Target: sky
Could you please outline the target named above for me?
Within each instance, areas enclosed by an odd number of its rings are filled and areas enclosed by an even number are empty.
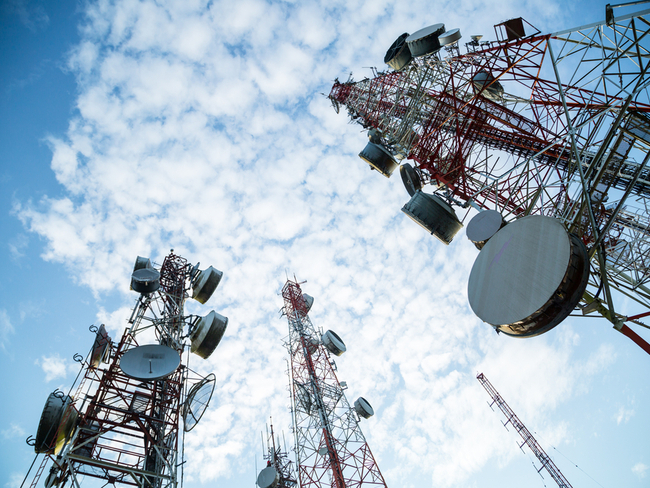
[[[35,455],[24,439],[35,434],[46,397],[57,388],[67,391],[79,370],[73,354],[86,354],[94,338],[88,327],[104,323],[114,340],[119,338],[137,296],[128,288],[135,256],[145,256],[160,264],[169,251],[225,272],[218,290],[205,305],[187,302],[187,312],[204,315],[213,309],[230,319],[225,337],[210,359],[193,358],[191,366],[204,374],[215,372],[218,386],[202,422],[185,438],[184,486],[252,487],[262,459],[260,436],[270,416],[291,445],[286,353],[281,342],[289,333],[279,293],[288,275],[304,282],[303,291],[316,298],[309,317],[316,327],[334,330],[346,342],[347,352],[336,360],[339,379],[348,382],[347,400],[366,397],[376,414],[360,425],[389,487],[554,487],[549,475],[539,476],[533,454],[518,447],[519,437],[488,404],[489,397],[474,377],[482,371],[535,436],[574,487],[650,487],[648,355],[603,320],[572,317],[542,337],[519,340],[498,335],[471,313],[465,285],[477,251],[461,232],[449,247],[441,244],[399,211],[409,198],[398,176],[386,180],[356,157],[368,139],[361,129],[335,113],[326,97],[335,78],[372,76],[371,66],[381,68],[385,51],[399,35],[436,23],[494,40],[494,24],[520,15],[544,33],[603,20],[605,2],[511,1],[398,2],[389,0],[271,1],[74,1],[2,0],[0,6],[0,254],[3,266],[0,294],[1,439],[0,482],[6,488],[19,487]]]

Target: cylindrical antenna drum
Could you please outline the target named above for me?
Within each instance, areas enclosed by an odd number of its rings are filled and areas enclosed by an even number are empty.
[[[354,403],[354,408],[358,415],[366,419],[367,419],[374,415],[374,411],[372,407],[366,399],[360,396]]]
[[[409,36],[409,33],[404,33],[395,40],[388,50],[383,61],[396,71],[400,70],[410,63],[412,59],[412,55],[406,40]]]
[[[409,195],[412,196],[419,190],[423,187],[419,176],[417,172],[410,163],[405,163],[400,166],[400,174],[403,183]]]
[[[406,42],[413,57],[419,57],[428,54],[436,53],[441,47],[439,40],[439,36],[445,32],[445,27],[443,23],[438,23],[419,30],[406,38]]]
[[[303,296],[302,294],[305,304],[305,312],[309,312],[314,302],[314,298],[311,296],[307,294],[303,293]]]
[[[56,391],[49,395],[41,415],[36,435],[34,448],[36,453],[56,453],[60,451],[66,441],[70,436],[76,425],[78,414],[72,405],[72,398]]]
[[[441,198],[436,195],[426,194],[419,189],[403,207],[402,211],[417,223],[445,244],[449,244],[458,231],[462,228],[462,224],[458,219],[453,208],[449,205]]]
[[[160,273],[154,269],[146,268],[141,268],[133,272],[131,282],[131,288],[137,292],[144,295],[152,293],[159,289],[160,285]]]
[[[190,335],[191,343],[191,352],[196,354],[206,360],[215,350],[223,336],[227,327],[228,319],[212,310],[208,315],[200,319]]]
[[[337,356],[342,355],[346,351],[346,347],[342,339],[334,332],[328,329],[322,336],[322,344],[326,347],[328,351]]]
[[[192,285],[193,294],[193,298],[203,304],[209,299],[219,284],[223,275],[221,271],[210,266],[205,270],[199,272]]]
[[[392,175],[393,172],[399,165],[391,153],[387,149],[380,145],[369,141],[368,143],[361,153],[359,153],[359,157],[368,163],[371,167],[375,169],[380,173],[388,178]]]
[[[97,368],[102,362],[106,362],[106,359],[109,352],[110,342],[110,338],[103,324],[98,328],[90,356],[89,364],[89,368]]]

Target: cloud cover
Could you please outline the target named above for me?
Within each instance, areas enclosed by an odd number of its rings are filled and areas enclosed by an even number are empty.
[[[460,234],[453,246],[443,247],[398,211],[408,197],[398,181],[371,174],[356,156],[366,137],[331,109],[325,97],[334,78],[382,61],[387,46],[406,29],[412,31],[441,20],[450,28],[459,27],[490,33],[495,22],[527,12],[550,23],[559,13],[554,2],[500,3],[498,8],[461,1],[437,9],[436,17],[422,15],[431,10],[430,2],[355,1],[301,2],[101,1],[86,3],[81,43],[70,53],[68,67],[78,81],[77,109],[64,138],[51,137],[52,168],[63,191],[37,202],[22,202],[15,209],[27,228],[46,239],[44,259],[67,264],[73,277],[99,295],[118,289],[128,294],[128,279],[136,254],[160,261],[172,246],[181,256],[224,270],[224,279],[210,305],[231,319],[225,340],[210,360],[191,365],[202,372],[216,371],[218,380],[216,395],[200,426],[186,437],[186,482],[212,483],[251,469],[241,461],[259,454],[258,434],[269,414],[288,432],[289,421],[285,353],[281,345],[288,325],[276,314],[282,304],[278,293],[287,274],[309,282],[303,288],[318,300],[310,316],[316,326],[334,329],[348,343],[348,353],[338,360],[339,378],[349,383],[349,400],[365,395],[379,413],[362,427],[389,483],[409,487],[422,478],[434,486],[460,486],[491,459],[506,463],[517,449],[502,442],[503,434],[473,376],[484,370],[496,384],[505,384],[520,407],[522,417],[535,417],[552,431],[555,425],[546,415],[614,361],[614,350],[604,345],[579,364],[572,359],[578,339],[569,327],[532,341],[504,341],[472,315],[467,305],[466,282],[476,251]],[[99,312],[117,337],[128,310]],[[193,313],[207,314],[205,307],[189,305]],[[46,372],[50,379],[60,376],[60,369]],[[556,442],[564,442],[569,433],[559,434]]]

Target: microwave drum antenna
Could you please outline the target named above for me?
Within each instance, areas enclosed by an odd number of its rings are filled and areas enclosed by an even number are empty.
[[[438,23],[419,30],[409,36],[406,40],[410,51],[413,57],[418,57],[438,51],[441,47],[439,36],[445,32],[445,27],[443,23]]]
[[[219,284],[223,275],[224,274],[211,266],[204,270],[199,272],[192,285],[193,298],[204,305],[211,296]]]
[[[308,294],[304,293],[303,295],[305,306],[305,312],[309,312],[314,302],[314,298]]]
[[[77,412],[72,405],[72,398],[64,395],[57,391],[50,394],[44,407],[38,427],[35,442],[35,453],[58,453],[69,438],[76,425],[78,416]]]
[[[462,228],[462,224],[451,206],[447,204],[444,200],[436,195],[428,194],[421,191],[416,191],[408,202],[404,206],[401,210],[413,220],[445,244],[449,245],[458,231]]]
[[[131,283],[131,289],[141,294],[149,294],[158,290],[160,286],[160,274],[157,270],[149,268],[141,268],[133,272]]]
[[[470,274],[468,285],[468,297],[470,305],[476,315],[500,332],[517,337],[532,337],[548,331],[563,321],[577,305],[582,297],[589,277],[589,262],[586,248],[579,238],[567,232],[563,225],[555,218],[538,215],[530,215],[511,222],[496,233],[484,246],[477,257]]]
[[[263,469],[260,472],[257,479],[257,485],[261,488],[274,488],[279,485],[280,479],[280,475],[277,469],[273,466],[268,466]]]
[[[368,163],[373,168],[383,175],[388,178],[392,175],[393,171],[399,166],[399,164],[390,152],[381,145],[372,142],[368,142],[365,148],[359,153],[359,157]]]
[[[363,418],[367,419],[374,415],[374,410],[367,400],[363,397],[359,397],[354,403],[354,408],[357,413]]]
[[[396,71],[399,71],[410,63],[412,59],[412,55],[406,41],[409,36],[409,33],[404,33],[395,40],[388,50],[383,61]]]
[[[211,373],[199,382],[192,386],[188,393],[187,398],[183,406],[184,431],[189,432],[197,425],[208,406],[215,388],[216,380],[215,374]]]
[[[322,338],[322,342],[329,352],[337,356],[341,356],[346,350],[346,347],[343,341],[334,331],[328,330],[323,334]]]
[[[223,336],[227,327],[228,322],[228,318],[221,315],[212,310],[208,315],[200,319],[196,326],[190,334],[191,344],[191,352],[196,354],[206,360],[215,350]]]

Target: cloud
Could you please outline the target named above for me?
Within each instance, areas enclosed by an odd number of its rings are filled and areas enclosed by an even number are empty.
[[[15,423],[11,423],[9,428],[4,430],[0,431],[0,434],[5,440],[25,437],[26,431],[22,427]]]
[[[643,463],[639,462],[632,467],[632,472],[641,479],[645,478],[649,467]]]
[[[6,347],[9,343],[9,337],[14,334],[14,328],[11,322],[9,315],[5,309],[0,309],[0,347],[2,350],[6,350]]]
[[[74,365],[69,363],[67,359],[62,358],[57,354],[47,356],[43,356],[34,363],[41,367],[45,375],[45,382],[49,382],[56,379],[65,379],[69,370],[74,369]]]

